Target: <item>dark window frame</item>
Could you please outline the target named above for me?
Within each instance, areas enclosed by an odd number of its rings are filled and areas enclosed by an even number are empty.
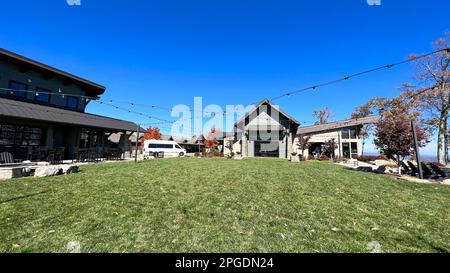
[[[38,147],[43,145],[46,137],[46,132],[44,128],[31,126],[17,125],[10,124],[4,123],[0,123],[0,136],[2,140],[9,140],[9,143],[4,143],[4,141],[0,141],[0,146],[21,147]],[[11,135],[7,137],[6,135]]]
[[[351,139],[350,136],[350,128],[343,128],[341,131],[342,139],[347,140]]]
[[[173,144],[164,144],[154,143],[150,143],[148,146],[149,149],[174,149],[175,145]]]
[[[10,80],[8,86],[9,92],[10,90],[9,95],[14,97],[19,98],[26,99],[27,97],[27,92],[24,91],[28,91],[29,85],[25,83],[14,80]],[[13,84],[17,84],[22,85],[26,88],[23,89],[13,89],[12,86]],[[24,95],[17,95],[17,92],[20,92]]]
[[[46,94],[49,93],[53,93],[52,91],[44,88],[38,87],[36,87],[36,91],[38,93],[42,92],[43,93],[47,93],[45,94],[49,96],[48,97],[47,101],[37,99],[40,97],[36,95],[36,92],[35,94],[35,101],[40,103],[49,104],[50,104],[52,95],[50,94]]]
[[[78,110],[79,106],[79,98],[74,96],[66,96],[66,108],[74,110]],[[75,107],[70,107],[69,104],[69,99],[75,99],[76,103]]]

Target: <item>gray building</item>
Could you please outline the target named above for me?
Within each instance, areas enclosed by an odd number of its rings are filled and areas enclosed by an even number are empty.
[[[236,123],[235,127],[236,137],[237,141],[234,146],[234,153],[238,152],[244,157],[273,157],[285,159],[290,159],[292,151],[293,143],[296,133],[300,123],[285,112],[266,99],[261,102]],[[227,153],[228,149],[224,151]]]
[[[73,158],[76,149],[104,148],[109,146],[108,137],[114,133],[125,132],[122,143],[128,142],[127,134],[136,131],[137,125],[131,122],[85,113],[86,106],[105,92],[106,88],[98,84],[36,61],[0,48],[0,152],[11,152],[16,159],[25,160],[30,159],[36,149],[46,150],[57,148],[64,150],[64,159]]]
[[[304,127],[300,127],[300,123],[284,111],[266,99],[261,102],[235,125],[235,136],[226,138],[224,154],[231,154],[231,150],[227,146],[233,145],[233,153],[242,155],[242,157],[273,157],[285,159],[299,160],[299,155],[303,155],[306,159],[310,156],[320,157],[323,152],[323,148],[326,142],[333,140],[336,144],[336,148],[334,152],[334,156],[350,158],[354,158],[361,155],[363,150],[363,142],[360,136],[361,129],[364,125],[376,123],[381,117],[375,116],[357,119],[352,119]],[[309,144],[310,148],[302,151],[299,146],[299,138],[306,136],[309,138]]]
[[[363,151],[363,140],[361,137],[361,130],[364,125],[377,123],[380,119],[380,116],[371,116],[362,118],[345,120],[303,127],[299,128],[297,132],[297,136],[305,136],[309,137],[309,148],[304,150],[303,156],[306,157],[311,156],[318,157],[322,154],[325,143],[329,141],[334,141],[336,145],[336,148],[334,152],[334,156],[351,159],[362,155]],[[294,149],[297,149],[296,154],[302,154],[302,152],[297,144],[299,142],[299,138],[294,139]]]

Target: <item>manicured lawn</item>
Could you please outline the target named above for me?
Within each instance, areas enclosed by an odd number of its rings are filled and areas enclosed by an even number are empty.
[[[393,180],[385,177],[351,171],[329,163],[313,162],[299,164],[273,159],[251,159],[240,161],[221,159],[201,159],[187,158],[142,162],[136,165],[132,163],[108,164],[82,167],[80,174],[42,179],[32,178],[0,182],[0,252],[65,252],[69,241],[80,242],[82,252],[367,252],[368,242],[380,242],[383,252],[450,252],[450,187],[414,184]]]

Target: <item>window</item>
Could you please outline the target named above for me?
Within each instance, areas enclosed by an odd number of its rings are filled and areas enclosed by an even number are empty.
[[[9,84],[9,89],[15,90],[16,91],[11,91],[11,95],[17,97],[25,98],[26,97],[26,93],[27,92],[23,91],[28,89],[28,87],[26,84],[14,81],[10,81]]]
[[[77,109],[78,107],[78,98],[73,96],[67,96],[67,101],[66,106],[69,108],[73,109]]]
[[[82,148],[89,148],[90,146],[90,130],[83,128],[81,131],[80,138],[80,142],[79,147]]]
[[[342,132],[342,139],[350,139],[350,130],[347,128],[343,128],[341,132]]]
[[[149,144],[149,148],[152,149],[173,149],[174,147],[174,145],[172,144]]]
[[[356,128],[345,128],[341,130],[342,134],[342,139],[357,139],[358,132]]]
[[[36,93],[35,100],[41,102],[46,103],[50,103],[51,95],[48,93],[51,93],[51,91],[41,88],[37,88],[36,91]]]
[[[343,157],[346,158],[350,158],[351,151],[350,150],[350,144],[348,143],[344,143],[342,144],[343,152]]]
[[[24,126],[16,126],[12,125],[0,124],[0,145],[5,146],[37,146],[41,145],[43,130],[40,128],[36,128]]]
[[[357,143],[351,143],[351,153],[353,158],[359,157],[358,156],[358,147]]]

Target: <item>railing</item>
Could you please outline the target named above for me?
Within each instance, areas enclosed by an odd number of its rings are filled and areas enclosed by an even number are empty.
[[[122,156],[123,152],[120,148],[75,148],[73,159],[74,162],[95,162],[115,160],[122,160]]]

